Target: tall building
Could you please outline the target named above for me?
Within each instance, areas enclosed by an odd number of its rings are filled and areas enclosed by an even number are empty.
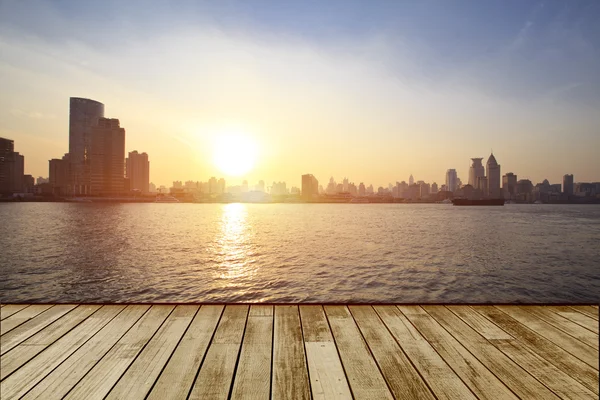
[[[485,176],[479,176],[477,179],[477,183],[476,188],[481,192],[484,197],[489,197],[489,193],[488,189],[489,187],[488,182],[488,178]]]
[[[512,199],[516,196],[517,179],[517,175],[511,172],[510,172],[503,176],[502,181],[502,189],[506,198]]]
[[[446,187],[447,191],[451,192],[455,192],[458,188],[457,177],[457,173],[455,169],[448,169],[446,173]]]
[[[433,182],[431,185],[431,194],[436,194],[438,191],[438,186],[436,182]]]
[[[15,170],[16,154],[14,151],[14,141],[9,139],[0,138],[0,194],[4,193],[6,194],[13,193],[13,189],[15,185],[14,179],[15,177]]]
[[[138,190],[143,193],[149,193],[149,162],[147,153],[139,153],[136,151],[129,152],[128,157],[126,160],[126,176],[130,181],[130,190]]]
[[[208,193],[211,194],[217,194],[218,192],[218,182],[216,178],[217,177],[211,177],[208,182]]]
[[[573,174],[567,174],[563,176],[563,193],[567,195],[573,195],[574,193],[574,179]]]
[[[225,178],[220,178],[217,183],[217,193],[219,194],[223,194],[225,193],[226,183],[224,179]],[[263,186],[264,188],[264,183]]]
[[[91,136],[90,147],[91,151],[90,162],[90,194],[97,195],[121,195],[124,191],[124,183],[125,139],[125,129],[121,127],[118,119],[100,118],[96,127],[91,128]],[[76,165],[72,163],[71,166]]]
[[[487,174],[487,192],[489,197],[493,199],[497,199],[502,198],[501,185],[501,172],[500,166],[492,153],[488,159],[486,164]]]
[[[309,200],[313,198],[318,195],[318,180],[311,174],[302,175],[302,196],[305,200]]]
[[[360,182],[358,189],[358,195],[362,197],[366,195],[366,190],[365,186],[363,182]]]
[[[49,160],[49,182],[52,188],[54,194],[61,195],[65,195],[68,193],[69,179],[69,170],[70,166],[68,153],[63,156],[63,159],[53,159]]]
[[[97,126],[100,119],[104,117],[104,105],[98,101],[82,98],[77,98],[71,97],[70,102],[69,127],[69,136],[70,182],[70,191],[72,195],[89,194],[91,190],[91,175],[92,129]]]
[[[471,158],[472,164],[469,170],[469,179],[468,184],[472,185],[475,188],[484,189],[478,187],[478,177],[485,177],[485,171],[484,167],[482,163],[483,158]]]
[[[409,178],[409,186],[412,186],[414,183],[414,178],[412,174],[411,174]]]

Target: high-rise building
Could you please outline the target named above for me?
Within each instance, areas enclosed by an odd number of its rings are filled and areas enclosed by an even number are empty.
[[[495,199],[502,198],[501,185],[501,173],[500,166],[492,153],[488,159],[486,164],[487,174],[487,193],[490,198]]]
[[[455,192],[458,188],[457,181],[457,173],[455,169],[448,169],[446,173],[446,185],[447,191],[451,192]]]
[[[348,186],[349,182],[348,178],[345,177],[343,180],[343,184],[342,191],[344,192],[348,192]]]
[[[360,182],[358,189],[358,195],[362,197],[366,195],[366,190],[365,186],[363,182]]]
[[[14,151],[14,141],[9,139],[0,138],[0,193],[18,193],[23,191],[24,163],[24,157],[17,152]]]
[[[14,171],[12,191],[14,193],[21,193],[25,191],[24,182],[24,156],[18,153],[19,152],[14,152]]]
[[[567,195],[573,195],[574,193],[574,179],[573,174],[567,174],[563,176],[563,193]]]
[[[147,153],[139,153],[136,151],[133,152],[129,152],[128,157],[126,160],[126,177],[130,179],[130,189],[139,191],[143,193],[149,193],[149,162]]]
[[[502,189],[506,198],[511,199],[515,197],[516,193],[517,179],[517,175],[511,172],[510,172],[503,176],[502,181]]]
[[[69,161],[69,155],[67,152],[62,159],[53,159],[49,160],[49,182],[52,188],[54,194],[59,195],[65,195],[68,193],[69,179],[70,178],[69,173],[70,164]]]
[[[124,191],[124,183],[125,139],[125,129],[121,127],[118,119],[100,118],[96,127],[91,128],[91,136],[90,147],[91,151],[90,162],[90,193],[94,195],[121,195]],[[77,164],[71,164],[72,167]]]
[[[219,194],[223,194],[225,193],[226,183],[223,177],[218,180],[217,187],[217,193]],[[264,188],[264,184],[263,182],[263,186]]]
[[[477,179],[477,183],[476,187],[481,193],[484,197],[489,197],[488,184],[488,178],[485,176],[479,176]]]
[[[438,186],[436,182],[433,182],[431,185],[431,194],[436,194],[438,191]]]
[[[412,186],[414,183],[414,178],[412,174],[411,174],[409,178],[409,186]]]
[[[475,188],[484,189],[478,187],[478,177],[485,177],[485,169],[482,163],[483,158],[471,158],[472,164],[469,170],[469,179],[468,184],[472,185]]]
[[[70,102],[69,127],[69,159],[71,164],[69,169],[70,177],[70,193],[76,195],[85,194],[89,194],[91,189],[91,175],[92,129],[97,126],[99,119],[104,117],[104,105],[98,101],[82,98],[77,98],[71,97]]]
[[[217,177],[211,177],[208,182],[208,193],[211,194],[217,194],[218,192],[218,182],[216,178]]]
[[[309,200],[313,198],[318,195],[318,180],[311,174],[302,175],[302,196],[305,200]]]

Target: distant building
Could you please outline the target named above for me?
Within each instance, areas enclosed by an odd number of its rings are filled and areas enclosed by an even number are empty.
[[[420,191],[419,192],[419,197],[422,199],[429,197],[430,193],[430,186],[429,184],[422,181],[420,181],[418,182]]]
[[[14,150],[14,141],[6,138],[0,138],[0,194],[7,194],[12,193],[14,182],[15,157]]]
[[[469,170],[469,179],[468,184],[472,185],[474,188],[479,189],[478,182],[479,177],[485,177],[485,171],[484,167],[482,163],[483,158],[471,158],[472,164]]]
[[[74,195],[90,194],[91,188],[91,164],[92,144],[92,129],[97,126],[100,119],[104,117],[104,104],[90,99],[71,97],[70,102],[69,125],[69,159],[70,165],[69,192]],[[106,161],[102,161],[103,165]]]
[[[367,194],[374,194],[374,189],[372,184],[370,184],[367,188]]]
[[[119,195],[124,193],[125,129],[121,127],[118,119],[100,118],[97,126],[91,129],[91,154],[90,158],[91,194],[96,195]]]
[[[531,181],[527,179],[524,179],[517,181],[517,200],[521,201],[525,201],[529,202],[533,199],[532,195],[533,189],[533,185]]]
[[[502,189],[504,193],[505,198],[509,199],[513,199],[516,195],[517,183],[517,175],[511,172],[510,172],[503,176],[502,181]]]
[[[128,157],[126,160],[126,176],[130,181],[130,190],[137,190],[144,194],[149,193],[149,162],[147,153],[139,153],[136,151],[129,152]]]
[[[208,182],[208,193],[211,194],[217,194],[218,192],[218,182],[216,178],[217,177],[211,177]]]
[[[155,193],[157,190],[157,188],[155,184],[151,182],[149,184],[149,192],[151,193]]]
[[[69,181],[70,177],[69,173],[70,163],[69,158],[69,154],[65,154],[62,159],[53,159],[49,160],[49,182],[53,192],[56,195],[64,195],[68,194]]]
[[[311,174],[302,175],[302,197],[306,200],[312,199],[316,196],[318,196],[318,180]]]
[[[349,183],[348,178],[345,177],[343,180],[342,192],[348,192],[348,187]]]
[[[263,180],[259,180],[258,184],[256,185],[255,190],[261,192],[265,192],[265,184]]]
[[[567,174],[563,176],[563,193],[566,195],[572,196],[574,193],[574,179],[573,174]]]
[[[31,175],[25,175],[23,176],[22,185],[22,192],[25,193],[34,193],[35,182],[35,178]]]
[[[39,185],[49,183],[49,178],[45,178],[41,176],[39,176],[36,180],[36,185]]]
[[[488,184],[488,178],[485,176],[479,176],[477,179],[477,184],[476,189],[479,190],[483,197],[489,197]]]
[[[219,194],[223,194],[225,193],[226,183],[223,177],[218,180],[217,187],[217,193]],[[264,181],[263,183],[263,188],[264,186]]]
[[[495,199],[502,198],[501,185],[501,169],[494,156],[493,152],[488,159],[486,164],[487,172],[487,195],[491,198]]]
[[[343,185],[342,183],[338,184],[337,183],[336,189],[336,193],[340,193],[344,192]]]
[[[457,179],[458,181],[457,174],[457,173],[455,169],[448,169],[446,173],[446,190],[451,192],[455,192],[458,188]]]
[[[366,194],[366,190],[365,186],[363,182],[360,182],[358,189],[358,196],[364,197]]]
[[[431,194],[437,194],[438,190],[438,186],[436,182],[435,182],[431,184]]]
[[[407,184],[412,185],[416,182],[414,182],[414,178],[412,174],[411,174],[409,178],[409,183]]]

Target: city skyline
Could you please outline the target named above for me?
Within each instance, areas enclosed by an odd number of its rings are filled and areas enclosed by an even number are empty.
[[[298,187],[301,174],[311,173],[324,180],[331,176],[352,176],[355,182],[372,182],[384,186],[412,173],[420,180],[442,183],[447,169],[456,169],[458,177],[466,183],[470,157],[485,156],[491,147],[502,158],[502,168],[534,182],[560,182],[564,173],[573,173],[578,181],[597,181],[600,115],[595,112],[600,106],[600,59],[596,50],[600,33],[593,17],[600,10],[598,2],[521,2],[517,3],[489,2],[485,4],[408,2],[400,5],[379,3],[366,7],[354,2],[344,7],[321,5],[329,12],[319,13],[307,6],[254,8],[234,1],[227,6],[183,3],[174,8],[157,3],[144,9],[119,2],[107,1],[101,14],[86,3],[63,3],[40,0],[34,8],[17,1],[0,4],[0,124],[0,136],[15,140],[15,150],[26,156],[26,174],[47,176],[47,161],[64,153],[68,132],[67,98],[79,96],[98,100],[106,105],[105,114],[119,119],[127,129],[127,151],[144,151],[153,159],[150,180],[159,185],[181,180],[223,176],[228,181],[283,181]],[[226,176],[215,164],[215,144],[224,131],[237,131],[257,146],[255,168],[241,177]],[[484,35],[479,34],[482,25],[491,29]]]

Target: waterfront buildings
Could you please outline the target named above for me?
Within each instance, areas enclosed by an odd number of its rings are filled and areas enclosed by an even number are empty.
[[[501,185],[501,177],[500,166],[492,153],[489,157],[486,164],[487,180],[487,197],[494,199],[502,198]]]
[[[409,185],[413,185],[415,182],[414,183],[414,178],[412,174],[411,174],[409,178]]]
[[[574,178],[572,174],[567,174],[563,176],[563,193],[568,196],[572,196],[574,193]]]
[[[70,176],[69,173],[70,164],[69,161],[69,154],[65,154],[61,159],[53,159],[49,160],[49,182],[55,195],[65,195],[68,193],[69,181]]]
[[[97,125],[100,119],[104,117],[104,105],[97,101],[89,99],[72,97],[70,101],[69,126],[69,160],[70,164],[69,171],[69,192],[74,195],[91,194],[91,173],[92,131]],[[121,177],[123,174],[123,170],[121,170]]]
[[[130,190],[138,191],[144,194],[149,193],[149,162],[147,153],[138,153],[137,151],[129,152],[128,157],[125,162],[126,168],[126,176],[130,181]]]
[[[0,194],[17,193],[23,192],[24,184],[24,156],[14,151],[14,141],[10,139],[0,138]]]
[[[431,194],[437,194],[438,190],[438,186],[436,182],[433,182],[431,185]]]
[[[517,188],[517,175],[511,172],[510,172],[503,176],[502,181],[502,189],[504,193],[504,197],[508,199],[512,199],[516,196]]]
[[[318,195],[318,180],[311,174],[302,175],[302,199],[309,200],[313,198]]]
[[[481,193],[483,197],[487,197],[489,196],[488,187],[488,178],[485,176],[478,176],[477,181],[476,189]]]
[[[482,163],[483,158],[471,158],[472,164],[469,170],[469,179],[468,183],[472,186],[477,189],[483,189],[478,186],[478,179],[485,176],[485,171],[484,167]]]
[[[360,197],[364,197],[366,194],[366,190],[365,186],[363,182],[360,182],[358,189],[358,194]]]
[[[446,173],[446,190],[451,192],[455,192],[458,188],[457,177],[457,173],[455,169],[448,169]]]
[[[111,119],[101,117],[98,121],[97,126],[91,128],[90,141],[88,145],[91,150],[90,163],[90,190],[85,189],[84,194],[103,195],[121,195],[124,191],[124,171],[125,149],[125,129],[121,127],[118,119]],[[78,164],[71,163],[71,167]]]

